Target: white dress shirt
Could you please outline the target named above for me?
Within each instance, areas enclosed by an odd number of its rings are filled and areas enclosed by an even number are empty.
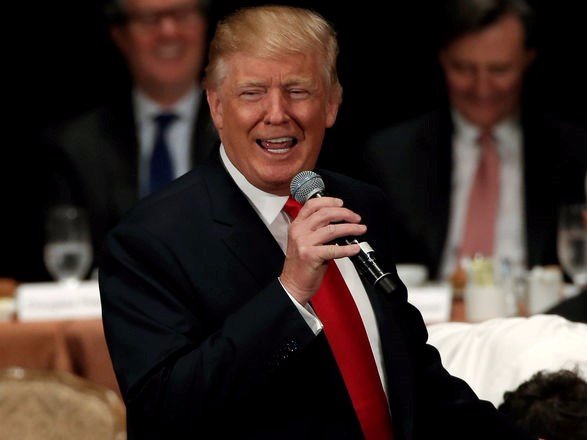
[[[507,261],[514,267],[525,267],[526,261],[523,166],[522,145],[522,133],[517,118],[511,118],[498,124],[493,131],[500,160],[500,190],[494,246],[494,260],[497,264]],[[476,143],[481,131],[457,112],[453,111],[454,130],[451,193],[451,200],[448,235],[442,257],[440,275],[441,279],[448,279],[455,269],[466,218],[468,199],[480,155],[480,146]]]
[[[221,143],[220,152],[222,161],[229,174],[244,194],[278,243],[285,254],[287,246],[288,230],[290,222],[288,215],[282,210],[289,196],[279,196],[262,191],[251,184],[230,161]],[[380,339],[373,310],[366,292],[357,272],[349,257],[334,260],[345,281],[355,302],[364,325],[384,389],[387,393]],[[305,308],[284,288],[292,301],[314,333],[318,334],[324,327],[309,304]]]
[[[540,370],[555,371],[562,368],[571,369],[577,368],[585,379],[587,376],[587,324],[569,321],[557,315],[543,315],[539,314],[527,318],[523,317],[498,318],[478,323],[461,323],[453,322],[428,325],[429,338],[428,342],[439,350],[443,365],[453,375],[465,380],[480,398],[491,402],[497,407],[503,400],[504,392],[512,390]]]
[[[133,104],[140,152],[139,157],[139,187],[141,196],[148,194],[148,187],[150,167],[150,161],[154,145],[156,130],[155,116],[163,112],[171,112],[179,116],[169,127],[166,134],[173,167],[174,178],[181,176],[191,169],[191,142],[196,116],[199,109],[201,90],[195,87],[172,107],[162,107],[150,99],[138,89],[133,89]]]

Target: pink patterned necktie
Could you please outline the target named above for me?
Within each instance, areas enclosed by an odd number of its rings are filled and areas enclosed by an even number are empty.
[[[467,208],[467,214],[463,238],[461,244],[460,255],[470,257],[478,253],[487,256],[493,256],[493,246],[495,239],[495,233],[500,190],[500,180],[499,176],[500,162],[494,137],[490,132],[482,132],[478,140],[481,149],[481,153],[472,187],[470,191]]]
[[[335,263],[331,259],[322,283],[317,293],[312,297],[311,304],[323,324],[325,334],[346,386],[366,440],[392,440],[393,434],[387,401],[362,320],[349,290]],[[296,217],[302,205],[290,197],[286,203],[284,210],[292,219]]]

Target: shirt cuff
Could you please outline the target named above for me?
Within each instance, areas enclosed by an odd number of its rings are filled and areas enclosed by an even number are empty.
[[[307,303],[305,307],[300,304],[288,291],[283,285],[279,277],[278,276],[278,280],[286,293],[305,321],[315,335],[317,335],[323,330],[323,325],[318,318],[310,304],[311,303]]]

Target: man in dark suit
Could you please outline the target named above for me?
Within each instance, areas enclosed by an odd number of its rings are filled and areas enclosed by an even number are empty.
[[[171,438],[328,439],[530,438],[501,417],[489,403],[478,400],[468,385],[443,370],[437,351],[426,343],[426,331],[420,313],[407,302],[407,292],[393,268],[380,190],[334,173],[321,172],[328,190],[345,200],[326,196],[308,200],[296,214],[288,198],[291,179],[301,171],[314,169],[326,129],[333,126],[342,96],[335,65],[338,48],[334,31],[320,15],[306,9],[269,6],[239,10],[219,24],[212,44],[205,85],[212,116],[222,142],[220,153],[156,194],[141,201],[108,236],[100,278],[105,333],[120,386],[127,406],[129,439]],[[359,253],[359,244],[336,245],[331,242],[339,237],[363,235],[376,247],[383,267],[389,268],[396,291],[385,296],[361,279],[348,257]],[[348,353],[359,337],[365,354],[354,358]],[[335,323],[342,313],[352,313],[359,320]],[[361,394],[367,379],[373,393]],[[347,330],[345,340],[336,339]]]
[[[205,57],[207,22],[205,0],[165,0],[154,3],[146,0],[113,1],[106,7],[111,37],[124,57],[132,78],[132,90],[59,126],[51,127],[45,136],[56,177],[55,201],[79,204],[88,210],[95,257],[94,265],[98,267],[101,246],[107,232],[138,199],[156,190],[168,181],[185,173],[194,165],[200,163],[216,150],[219,142],[217,134],[210,119],[208,106],[200,82]],[[157,136],[162,136],[166,142],[162,155],[157,150]],[[157,124],[161,116],[172,115],[169,124],[163,128]],[[164,172],[163,178],[153,183],[155,174]],[[162,172],[158,166],[162,164],[166,167]]]
[[[527,268],[536,265],[556,264],[556,231],[558,207],[562,204],[584,200],[584,185],[587,150],[587,133],[585,129],[562,123],[538,113],[529,102],[522,100],[522,86],[526,72],[535,56],[532,28],[534,19],[532,11],[523,0],[456,0],[447,2],[439,56],[446,80],[449,102],[446,107],[373,134],[365,150],[367,175],[386,192],[392,212],[392,227],[396,240],[396,256],[399,263],[418,263],[427,265],[431,279],[446,279],[451,275],[461,257],[473,256],[464,249],[484,253],[511,267]],[[492,138],[498,164],[495,168],[498,193],[490,224],[483,219],[471,220],[492,202],[490,197],[475,191],[476,169],[482,166],[485,148],[477,143],[478,136],[488,132]],[[487,248],[467,247],[467,229],[474,231],[486,237]],[[484,187],[488,195],[489,182]]]

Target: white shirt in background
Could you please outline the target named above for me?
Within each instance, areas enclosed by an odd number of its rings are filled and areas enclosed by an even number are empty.
[[[439,350],[444,367],[453,375],[459,377],[469,384],[479,398],[492,402],[496,407],[503,402],[503,394],[507,391],[512,391],[540,370],[555,371],[561,369],[578,369],[583,378],[587,379],[587,324],[570,321],[558,315],[539,315],[520,317],[498,318],[478,323],[451,322],[431,325],[427,327],[429,335],[428,342]]]
[[[138,89],[133,89],[133,104],[138,137],[138,142],[140,151],[138,168],[139,172],[139,185],[141,197],[148,193],[150,162],[155,140],[156,128],[155,116],[163,112],[174,112],[178,117],[169,127],[166,133],[173,167],[174,178],[181,176],[191,169],[192,165],[191,156],[191,143],[196,117],[200,103],[201,90],[195,87],[172,107],[162,107],[150,99]]]

